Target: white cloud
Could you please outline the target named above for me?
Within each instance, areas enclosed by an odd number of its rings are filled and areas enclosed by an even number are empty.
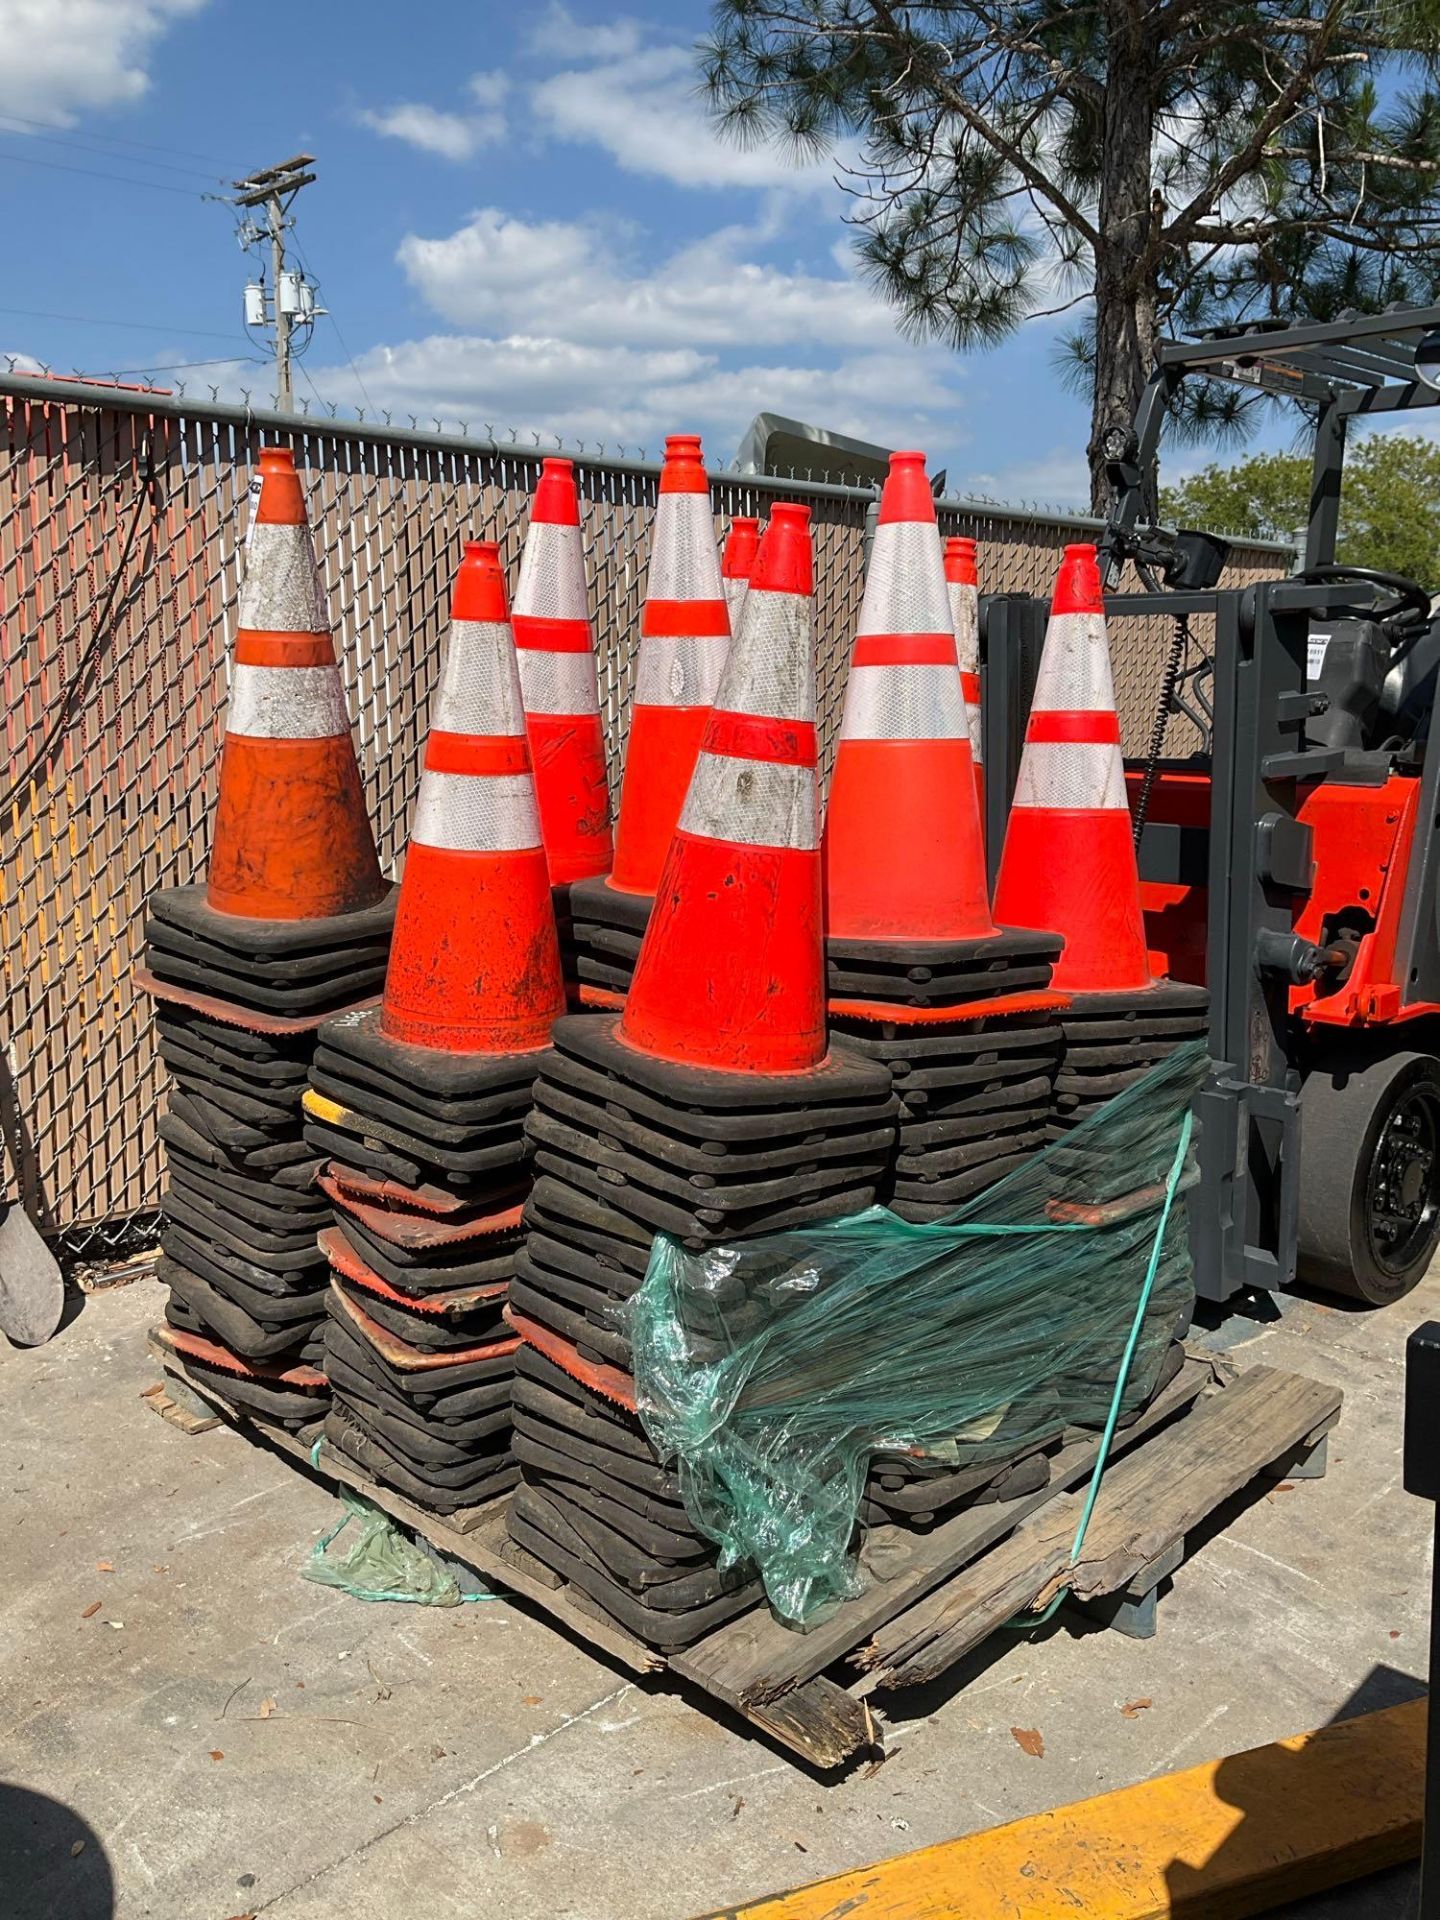
[[[717,132],[697,91],[698,75],[693,45],[647,43],[635,22],[621,20],[599,29],[582,26],[557,5],[539,31],[541,51],[569,60],[572,65],[539,81],[530,92],[536,124],[563,140],[600,146],[624,171],[689,188],[754,188],[799,191],[831,190],[836,167],[828,158],[794,164],[773,147],[742,148]]]
[[[550,4],[529,26],[524,39],[526,50],[535,56],[595,60],[620,58],[637,50],[654,30],[653,23],[643,23],[631,16],[620,16],[608,22],[579,21],[559,0],[550,0]]]
[[[82,109],[128,105],[140,99],[149,86],[146,62],[154,44],[177,20],[200,10],[207,0],[0,0],[0,110],[57,127],[72,126]]]
[[[864,347],[894,344],[894,318],[882,301],[843,271],[829,276],[757,263],[743,254],[750,237],[742,228],[723,228],[677,251],[653,270],[641,271],[625,263],[636,237],[631,229],[597,221],[531,223],[485,207],[453,234],[433,239],[410,235],[401,242],[398,258],[412,284],[434,310],[456,326],[552,334],[599,344],[706,347],[782,345]]]
[[[421,150],[455,162],[467,160],[482,148],[499,142],[508,132],[504,108],[509,82],[505,73],[494,71],[473,74],[467,88],[477,110],[469,112],[450,111],[419,102],[400,102],[384,108],[359,110],[357,117],[362,124],[385,137],[398,139]]]

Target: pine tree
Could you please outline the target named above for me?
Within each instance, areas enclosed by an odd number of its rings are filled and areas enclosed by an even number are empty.
[[[1440,0],[931,0],[717,0],[700,63],[717,120],[741,140],[785,142],[798,153],[852,154],[841,166],[865,271],[897,306],[905,333],[962,348],[996,343],[1033,316],[1084,311],[1061,356],[1091,392],[1090,459],[1094,508],[1104,511],[1103,444],[1107,430],[1128,428],[1159,337],[1279,317],[1322,318],[1440,294]],[[1184,382],[1179,423],[1193,435],[1244,433],[1256,399],[1227,388]]]

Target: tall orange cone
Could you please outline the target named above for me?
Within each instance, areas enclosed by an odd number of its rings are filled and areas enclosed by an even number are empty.
[[[972,538],[956,536],[946,540],[944,555],[948,595],[956,639],[956,649],[969,723],[973,766],[982,822],[984,809],[982,724],[979,673],[979,631],[978,578],[976,559],[977,542]]]
[[[698,435],[668,437],[652,537],[646,600],[642,616],[631,722],[625,760],[611,887],[630,894],[652,895],[668,851],[727,655],[731,629],[718,564],[709,494]]]
[[[505,1053],[542,1048],[565,1001],[559,951],[527,740],[520,681],[497,548],[493,543],[468,542],[454,586],[449,648],[433,713],[402,882],[382,1007],[381,1032],[396,1041],[451,1052]]]
[[[812,625],[813,563],[808,507],[777,503],[758,547],[740,628],[702,740],[694,773],[667,859],[618,1032],[629,1047],[673,1061],[755,1075],[796,1072],[817,1066],[827,1049],[819,858],[819,816]]]
[[[1154,982],[1148,960],[1096,550],[1092,544],[1067,546],[1058,574],[994,896],[996,917],[1009,925],[1060,932],[1066,942],[1052,982],[1057,989],[1086,993],[1148,988]]]
[[[827,931],[836,940],[861,942],[973,940],[993,936],[969,728],[934,506],[921,452],[893,453],[884,487],[846,691],[841,731],[826,815],[824,849]]]
[[[721,578],[728,609],[732,636],[738,634],[741,614],[759,539],[759,524],[758,519],[738,516],[732,519],[721,557]]]
[[[386,894],[365,805],[345,700],[293,456],[287,449],[263,448],[259,456],[261,490],[246,550],[206,899],[215,911],[251,919],[291,921],[326,917],[376,905]]]
[[[513,626],[541,826],[552,886],[609,872],[612,856],[610,806],[593,639],[590,624],[578,501],[572,462],[547,457],[534,498],[513,607]]]

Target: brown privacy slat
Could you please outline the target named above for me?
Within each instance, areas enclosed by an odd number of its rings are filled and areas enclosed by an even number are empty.
[[[93,399],[0,397],[0,734],[6,785],[35,748],[88,644],[121,560],[149,447],[156,475],[115,601],[112,629],[58,750],[0,822],[0,1036],[14,1063],[20,1113],[30,1133],[42,1217],[64,1227],[119,1219],[158,1204],[161,1171],[154,1124],[161,1088],[147,1006],[131,989],[147,896],[204,874],[251,471],[262,435],[252,426],[199,406],[153,416],[108,403],[98,387]],[[402,852],[446,622],[451,576],[465,537],[499,541],[512,593],[541,453],[523,446],[429,445],[307,421],[267,437],[292,447],[301,466],[382,860],[391,871]],[[575,455],[613,788],[617,796],[656,476],[585,453]],[[816,628],[821,752],[828,768],[863,581],[865,494],[809,494],[817,551]],[[944,509],[941,531],[977,537],[983,589],[1047,592],[1063,543],[1086,530],[1007,514]],[[1128,750],[1142,750],[1169,634],[1167,622],[1128,623],[1113,636],[1119,702]],[[764,515],[775,493],[738,475],[712,483],[717,539],[737,513]],[[1238,550],[1229,584],[1275,572],[1275,554]],[[1192,744],[1177,721],[1173,749]],[[17,1191],[7,1163],[0,1194]]]

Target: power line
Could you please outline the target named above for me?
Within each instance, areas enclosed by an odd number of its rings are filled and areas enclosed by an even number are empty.
[[[326,316],[330,321],[351,371],[368,406],[374,409],[375,405],[370,395],[338,323],[332,311],[326,309]],[[310,267],[308,259],[301,251],[297,240],[294,244],[295,251],[308,277],[315,281],[318,289],[320,283]]]
[[[227,340],[233,340],[236,336],[224,331],[187,326],[181,323],[147,323],[69,314],[45,310],[36,310],[0,305],[0,313],[29,318],[40,318],[84,325],[155,332]]]
[[[175,371],[220,366],[254,365],[265,366],[270,364],[253,356],[242,356],[237,353],[211,360],[171,363],[149,363],[144,366],[130,369],[108,370],[111,376],[117,379],[155,372]]]
[[[134,187],[147,188],[201,201],[205,196],[197,189],[186,189],[130,176],[118,175],[41,158],[37,156],[20,154],[0,149],[0,159],[28,165],[101,179]]]
[[[123,136],[98,134],[93,136],[111,145],[135,147],[143,150],[170,154],[177,157],[205,160],[227,172],[231,170],[230,163],[214,156],[154,143],[136,141]],[[54,123],[37,119],[17,113],[8,109],[0,109],[0,118],[18,121],[25,125],[38,129],[52,129]]]
[[[176,166],[168,162],[142,159],[132,155],[115,153],[106,147],[66,136],[37,131],[25,132],[23,126],[0,124],[0,133],[12,133],[27,140],[91,154],[113,160],[117,158],[158,170],[213,181],[222,177],[193,166]],[[0,108],[0,123],[23,119]]]

